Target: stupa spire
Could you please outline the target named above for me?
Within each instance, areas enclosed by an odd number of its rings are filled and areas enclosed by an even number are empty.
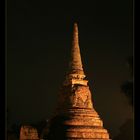
[[[84,74],[82,64],[80,51],[79,44],[78,30],[78,26],[77,23],[74,23],[73,36],[72,45],[71,52],[71,56],[69,66],[69,72],[71,73]]]
[[[80,51],[79,42],[78,31],[78,27],[77,23],[74,23],[73,33],[73,37],[71,50],[71,54],[70,59],[68,72],[66,76],[66,82],[65,80],[64,85],[73,84],[71,85],[75,84],[78,84],[87,85],[87,81],[82,79],[86,78],[85,77],[85,76],[82,63]]]

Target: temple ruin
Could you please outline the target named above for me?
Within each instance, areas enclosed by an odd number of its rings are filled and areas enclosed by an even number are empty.
[[[37,130],[29,126],[24,127],[24,125],[21,129],[20,134],[20,140],[40,140],[93,140],[110,140],[108,131],[103,127],[103,122],[98,114],[94,108],[93,102],[92,99],[91,92],[88,85],[88,81],[84,72],[81,57],[79,45],[78,32],[78,27],[76,23],[74,25],[73,38],[71,52],[70,60],[68,70],[65,79],[59,92],[58,104],[56,108],[55,112],[50,120],[49,119],[48,125],[44,130],[41,135],[41,138],[38,138]]]
[[[86,76],[84,72],[82,63],[79,45],[78,34],[78,27],[76,23],[74,25],[73,40],[72,44],[70,61],[68,71],[66,75],[66,77],[59,94],[58,104],[55,112],[54,116],[50,119],[48,129],[49,127],[48,136],[48,140],[109,140],[109,134],[107,130],[103,127],[103,122],[94,108],[93,105],[91,94],[91,92],[88,85],[88,80],[85,79]]]

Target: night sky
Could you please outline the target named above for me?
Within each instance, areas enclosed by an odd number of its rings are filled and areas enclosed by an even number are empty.
[[[7,78],[7,107],[9,111],[8,116],[11,124],[19,122],[26,123],[48,119],[52,114],[56,106],[59,90],[64,80],[65,74],[68,68],[69,57],[72,40],[73,24],[77,21],[79,30],[79,41],[83,65],[89,84],[92,94],[94,107],[104,122],[104,126],[108,129],[112,136],[119,134],[119,127],[130,118],[132,118],[132,107],[129,105],[127,97],[121,92],[121,84],[130,78],[129,68],[128,68],[126,63],[128,57],[133,55],[133,25],[132,27],[133,19],[133,8],[132,10],[133,0],[110,0],[74,1],[49,1],[43,0],[39,1],[35,0],[30,1],[24,0],[8,0],[7,3]]]

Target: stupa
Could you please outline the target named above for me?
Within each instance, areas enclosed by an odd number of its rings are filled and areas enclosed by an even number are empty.
[[[80,50],[79,46],[78,31],[78,27],[76,22],[74,25],[73,40],[72,44],[70,61],[69,66],[68,72],[66,73],[66,77],[59,94],[58,104],[54,114],[50,120],[49,123],[48,130],[48,135],[47,139],[52,140],[110,140],[108,131],[103,127],[103,123],[95,109],[94,109],[90,90],[88,84],[88,80],[85,80],[85,75],[82,64]]]

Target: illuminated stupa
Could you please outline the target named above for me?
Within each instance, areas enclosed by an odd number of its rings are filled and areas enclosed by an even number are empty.
[[[109,134],[107,130],[103,128],[103,122],[100,118],[98,114],[95,110],[93,106],[91,94],[88,84],[87,85],[88,81],[84,79],[86,77],[83,70],[80,52],[78,37],[78,28],[76,22],[74,25],[73,41],[72,44],[71,54],[68,72],[67,71],[66,78],[60,91],[57,108],[55,112],[53,117],[50,119],[48,129],[48,138],[46,139],[53,140],[109,140]]]

